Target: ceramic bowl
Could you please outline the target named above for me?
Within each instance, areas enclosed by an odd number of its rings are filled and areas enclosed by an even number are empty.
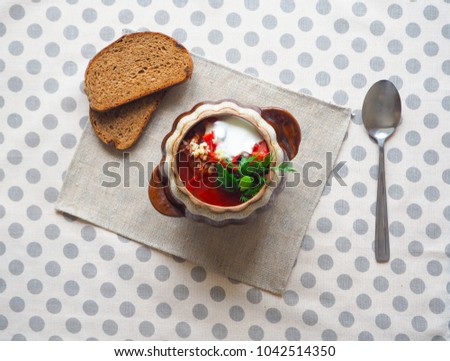
[[[162,158],[160,164],[154,169],[148,190],[150,200],[155,209],[166,216],[179,217],[186,217],[215,226],[221,226],[246,223],[255,217],[257,213],[269,208],[274,201],[275,195],[284,188],[284,176],[278,172],[271,170],[268,175],[268,185],[263,187],[259,193],[249,200],[238,205],[225,207],[206,203],[195,197],[186,187],[180,178],[177,165],[178,153],[182,143],[190,129],[208,117],[237,116],[252,124],[266,143],[272,155],[272,167],[276,167],[286,160],[292,160],[297,154],[301,138],[300,128],[294,117],[288,112],[279,108],[261,108],[253,106],[245,106],[233,100],[222,100],[217,102],[203,102],[196,105],[189,111],[182,114],[174,121],[172,129],[162,141]]]

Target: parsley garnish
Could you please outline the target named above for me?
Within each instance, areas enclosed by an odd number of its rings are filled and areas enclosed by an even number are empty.
[[[282,162],[279,166],[270,168],[270,166],[272,159],[272,154],[268,153],[262,160],[255,156],[246,157],[242,156],[237,166],[227,159],[224,163],[217,163],[217,182],[219,186],[230,192],[241,192],[240,198],[241,202],[246,202],[256,195],[268,182],[266,177],[270,169],[283,173],[286,172],[296,172],[289,162]]]

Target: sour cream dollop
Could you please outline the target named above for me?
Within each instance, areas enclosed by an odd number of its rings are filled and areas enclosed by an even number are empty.
[[[236,116],[225,116],[209,124],[206,129],[206,134],[214,130],[216,145],[216,154],[221,158],[231,158],[244,152],[251,153],[254,145],[262,140],[262,137],[255,127],[250,123],[243,119]]]

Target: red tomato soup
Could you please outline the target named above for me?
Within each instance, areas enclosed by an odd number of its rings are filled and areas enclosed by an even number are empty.
[[[187,133],[180,146],[177,159],[177,167],[180,178],[190,193],[199,200],[212,205],[227,207],[239,205],[251,199],[266,183],[267,175],[271,158],[267,144],[254,126],[249,122],[237,116],[206,117],[192,128]]]

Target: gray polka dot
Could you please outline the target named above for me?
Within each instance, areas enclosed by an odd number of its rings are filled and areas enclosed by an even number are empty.
[[[79,293],[80,289],[80,288],[77,282],[73,280],[68,280],[64,285],[64,292],[69,296],[75,296]]]
[[[424,17],[428,20],[432,21],[438,18],[439,14],[439,10],[434,6],[433,5],[429,5],[424,8],[423,13]]]
[[[318,321],[318,316],[316,312],[312,310],[305,310],[302,315],[302,319],[305,324],[309,326],[314,326]]]
[[[334,22],[334,28],[337,33],[342,34],[346,33],[349,29],[349,25],[348,21],[342,18],[338,19]]]
[[[326,86],[330,83],[331,79],[330,75],[326,72],[325,71],[321,71],[316,74],[315,79],[316,83],[320,86]]]
[[[61,12],[59,8],[54,6],[47,8],[46,15],[47,19],[53,22],[59,20],[61,16]]]
[[[368,225],[366,221],[362,219],[358,219],[354,221],[353,226],[353,230],[358,234],[362,235],[367,233],[368,231]]]
[[[403,188],[399,185],[395,184],[388,187],[388,195],[393,199],[398,200],[402,198],[404,194]]]
[[[423,332],[427,330],[428,324],[425,318],[421,316],[416,316],[411,320],[411,324],[414,329],[419,332]]]
[[[348,101],[348,96],[346,92],[342,90],[337,90],[333,95],[333,100],[336,104],[341,105],[345,105]]]
[[[411,255],[415,257],[421,256],[423,253],[423,246],[420,242],[416,241],[411,241],[408,246],[408,250]]]
[[[306,272],[302,274],[300,278],[300,281],[303,287],[308,288],[313,288],[316,284],[316,276],[309,272]]]
[[[89,242],[93,241],[96,237],[96,232],[95,228],[89,225],[85,225],[81,230],[81,236],[85,241]]]
[[[442,28],[441,33],[444,38],[449,39],[450,39],[450,24],[445,24]]]
[[[447,111],[450,111],[450,96],[445,96],[447,97],[442,98],[442,100],[441,104],[443,109]]]
[[[321,35],[323,36],[319,36],[316,40],[316,47],[320,50],[321,50],[325,51],[329,49],[331,45],[331,42],[329,38],[325,36]]]
[[[268,308],[265,315],[267,320],[271,323],[276,323],[280,322],[282,317],[281,313],[278,309],[274,308]]]
[[[290,306],[294,306],[298,303],[299,299],[298,293],[292,290],[288,290],[283,293],[283,299],[286,304]]]
[[[392,148],[388,150],[387,155],[388,160],[392,162],[393,163],[398,163],[402,161],[403,155],[400,149],[396,148]]]
[[[396,274],[403,274],[406,270],[406,266],[405,262],[401,259],[397,258],[397,259],[392,260],[390,266],[391,266],[391,270]]]
[[[16,113],[12,113],[8,115],[7,120],[8,125],[12,128],[19,128],[22,124],[23,121],[21,115]]]
[[[226,338],[228,334],[228,330],[227,329],[223,324],[217,323],[218,324],[214,324],[212,328],[212,332],[213,336],[217,339],[222,340]]]
[[[373,284],[374,288],[378,291],[381,292],[385,292],[389,287],[389,283],[388,279],[383,276],[378,276],[374,279]]]
[[[298,28],[303,31],[306,32],[310,31],[311,30],[313,26],[313,22],[311,18],[307,17],[303,17],[299,19],[298,24]]]
[[[351,80],[352,84],[355,88],[360,89],[366,86],[367,82],[367,81],[366,77],[362,74],[361,73],[357,73],[353,75]]]
[[[14,239],[18,239],[22,237],[24,233],[24,229],[22,225],[19,223],[12,223],[8,228],[8,234]]]
[[[178,336],[182,338],[186,338],[190,336],[191,332],[191,328],[190,325],[185,322],[180,322],[176,324],[175,330]]]
[[[383,58],[376,56],[372,58],[371,57],[370,64],[371,69],[378,72],[383,70],[385,66],[385,62],[384,62]]]
[[[373,336],[370,332],[366,331],[362,331],[358,336],[358,341],[374,341],[374,337]]]
[[[292,34],[286,33],[287,34],[283,34],[280,38],[280,43],[282,47],[288,49],[292,48],[295,44],[295,38]]]
[[[103,331],[106,335],[113,336],[118,333],[118,327],[117,323],[113,320],[105,320],[103,323],[102,327]]]
[[[370,30],[372,34],[376,36],[380,36],[384,34],[385,30],[385,27],[383,23],[377,20],[375,21],[373,21],[370,25]]]
[[[226,57],[227,61],[233,64],[235,64],[239,62],[241,58],[241,55],[238,49],[230,48],[232,49],[228,49],[226,53]]]
[[[36,242],[32,242],[28,244],[27,248],[27,252],[29,256],[35,258],[35,257],[39,257],[42,253],[42,248],[40,244]]]
[[[415,278],[410,281],[410,290],[415,294],[422,294],[425,290],[426,287],[424,282],[422,279],[418,278]]]
[[[60,312],[62,308],[62,304],[58,299],[54,298],[50,298],[46,303],[46,307],[47,311],[53,314],[56,314]]]
[[[15,312],[22,312],[25,308],[25,302],[22,298],[18,297],[14,297],[10,299],[9,304],[10,309]]]
[[[63,250],[64,256],[65,256],[69,259],[74,259],[78,257],[78,247],[74,244],[72,243],[68,243],[64,246]]]
[[[352,7],[352,11],[355,16],[361,17],[365,15],[366,15],[367,9],[366,5],[364,3],[360,2],[355,2]]]
[[[0,330],[5,330],[8,326],[8,320],[4,315],[0,314]]]
[[[134,271],[132,267],[130,265],[124,264],[125,265],[121,265],[118,270],[119,277],[124,280],[130,280],[134,275]]]
[[[409,335],[407,335],[400,333],[395,336],[395,341],[408,341],[410,340],[408,336]]]
[[[14,56],[18,56],[22,54],[24,50],[24,48],[23,44],[19,41],[13,41],[9,44],[8,49],[10,54]]]
[[[406,33],[409,37],[413,38],[417,38],[420,34],[421,33],[421,29],[419,25],[416,23],[409,23],[406,27]]]
[[[432,93],[436,92],[439,88],[439,83],[437,79],[431,77],[426,79],[425,78],[424,85],[425,90],[431,93]]]
[[[89,316],[93,316],[97,314],[99,310],[99,306],[98,305],[95,301],[92,300],[88,300],[83,303],[83,311]]]
[[[323,217],[319,219],[318,218],[316,225],[317,229],[322,233],[327,233],[331,231],[332,227],[332,223],[329,218]]]
[[[210,296],[212,300],[217,302],[221,302],[225,299],[226,295],[225,291],[222,287],[218,286],[215,286],[210,289]]]
[[[280,81],[284,84],[290,84],[295,80],[295,76],[293,72],[291,70],[287,69],[281,71],[279,77]]]
[[[13,186],[8,189],[8,195],[11,200],[14,201],[18,202],[19,201],[22,199],[24,194],[22,189],[20,187],[16,186]]]
[[[54,57],[58,56],[60,52],[60,48],[58,44],[54,42],[49,42],[51,43],[46,44],[45,49],[45,53],[50,57]]]
[[[288,327],[285,332],[285,336],[286,340],[291,341],[300,341],[301,337],[300,331],[297,328],[293,327]]]
[[[249,67],[244,70],[244,73],[252,76],[257,78],[259,75],[258,71],[254,68],[253,67]]]
[[[429,150],[424,153],[423,158],[426,163],[430,165],[436,165],[439,160],[439,154],[434,150]]]
[[[353,159],[357,161],[361,161],[365,159],[366,157],[366,151],[364,147],[357,145],[359,146],[354,146],[351,151],[351,155]]]
[[[242,307],[235,305],[236,306],[232,306],[229,311],[229,317],[234,321],[239,322],[243,320],[245,316],[245,312]],[[201,306],[205,307],[202,305],[198,305],[196,306]],[[206,316],[207,314],[207,309],[206,311]]]
[[[206,306],[202,304],[197,304],[193,306],[192,312],[193,316],[197,319],[200,320],[204,320],[208,315],[208,310]],[[231,313],[230,316],[231,318]]]
[[[136,258],[141,262],[148,262],[150,259],[152,255],[150,248],[145,246],[141,246],[136,249]],[[113,251],[114,253],[114,250]]]
[[[87,8],[83,10],[82,15],[83,20],[88,23],[92,23],[96,21],[97,17],[97,12],[95,9],[91,8]]]
[[[366,41],[362,38],[358,38],[360,37],[356,38],[352,41],[352,47],[355,52],[360,53],[364,52],[366,50],[367,46],[367,45]]]
[[[139,331],[142,336],[146,337],[150,337],[154,334],[155,330],[155,328],[153,324],[149,321],[142,321],[139,325]]]
[[[41,281],[37,279],[31,279],[27,284],[27,288],[30,293],[35,295],[41,293],[43,288],[43,285]]]
[[[143,283],[137,287],[137,293],[138,295],[141,299],[146,300],[150,298],[152,296],[153,292],[152,288],[150,285]]]
[[[330,329],[327,329],[322,332],[321,337],[323,341],[335,341],[337,340],[337,336],[336,332]]]
[[[32,316],[29,320],[29,326],[31,329],[32,330],[36,332],[39,332],[43,330],[45,326],[45,321],[39,316]]]
[[[394,309],[399,312],[403,312],[407,310],[408,306],[408,302],[406,298],[402,296],[397,296],[393,298],[392,304]]]
[[[264,337],[264,331],[260,326],[256,325],[252,325],[249,329],[248,332],[248,336],[249,336],[251,340],[258,341],[262,340]]]
[[[135,315],[135,306],[130,302],[126,301],[122,303],[121,304],[119,307],[120,314],[124,317],[129,318]]]
[[[34,96],[30,96],[26,99],[25,104],[26,108],[31,111],[34,111],[39,109],[40,105],[40,100],[38,97]]]
[[[319,300],[322,305],[323,306],[329,308],[335,305],[335,297],[332,293],[328,292],[324,292],[320,294],[319,299]]]
[[[244,35],[244,40],[245,44],[252,47],[257,45],[259,42],[259,37],[257,33],[252,31],[248,32]],[[220,33],[220,36],[222,36],[222,33],[218,32]],[[222,41],[221,39],[220,41]]]
[[[399,19],[402,15],[403,14],[403,10],[400,5],[396,4],[393,4],[388,7],[388,14],[391,18],[395,19]]]
[[[9,10],[9,14],[13,20],[21,20],[25,15],[25,9],[20,5],[14,4],[16,5],[12,5]]]
[[[437,314],[441,314],[445,311],[446,307],[445,302],[442,300],[438,298],[433,298],[429,303],[429,308],[432,313]]]
[[[388,42],[388,51],[392,54],[396,55],[400,54],[403,50],[403,45],[399,40],[395,39],[392,40]]]
[[[50,224],[45,227],[45,235],[49,240],[53,240],[57,239],[60,235],[60,228],[55,224]]]
[[[223,0],[208,0],[209,4],[212,8],[217,9],[221,7],[222,7],[223,3]]]
[[[422,213],[422,209],[420,206],[420,205],[413,203],[414,204],[410,204],[407,208],[407,214],[413,219],[418,219],[421,217]]]
[[[379,328],[384,330],[389,328],[391,325],[391,321],[390,317],[386,314],[378,314],[375,319],[375,322],[376,324]]]
[[[438,200],[440,196],[440,192],[438,188],[434,186],[430,186],[425,189],[424,194],[426,199],[431,202],[434,202]]]
[[[405,229],[404,225],[400,222],[399,221],[395,221],[391,223],[389,227],[389,230],[392,235],[396,237],[400,237],[405,233]]]
[[[406,173],[406,177],[409,181],[414,183],[418,182],[421,178],[421,173],[419,169],[415,167],[411,167],[407,169]]]
[[[113,40],[115,36],[115,32],[113,28],[109,26],[106,26],[101,28],[99,34],[101,39],[107,42],[109,42]]]
[[[59,88],[59,84],[57,80],[53,78],[48,78],[44,83],[44,90],[48,93],[55,93]]]
[[[192,53],[196,54],[196,55],[204,57],[205,55],[205,53],[203,49],[199,47],[195,47],[191,49]]]
[[[51,203],[55,203],[58,198],[59,193],[57,189],[52,187],[48,187],[44,192],[44,197],[47,202]]]
[[[358,183],[354,183],[352,187],[352,192],[356,197],[360,198],[364,197],[367,193],[367,188],[365,184],[360,182],[356,182]]]
[[[311,54],[307,53],[301,53],[298,57],[298,62],[301,66],[306,68],[310,66],[313,62],[313,58],[312,58]],[[270,65],[274,64],[276,61],[276,55],[274,52],[275,55],[271,57],[275,59]],[[273,53],[269,51],[268,51],[265,53]],[[263,61],[264,63],[264,58]]]
[[[339,322],[342,326],[347,328],[351,327],[354,323],[355,319],[352,313],[351,313],[347,311],[344,311],[340,313],[338,318]]]
[[[75,62],[71,61],[66,61],[63,65],[63,72],[65,75],[70,76],[75,75],[77,71],[77,65]]]
[[[223,35],[221,31],[216,29],[214,29],[210,31],[208,35],[208,39],[210,43],[215,45],[220,44],[223,40]],[[246,42],[247,44],[247,40],[245,40],[245,36],[244,39]],[[254,45],[255,45],[258,43],[256,42]],[[246,35],[247,36],[248,32]],[[248,43],[247,45],[249,45]]]
[[[324,15],[328,14],[331,10],[331,4],[327,1],[329,0],[318,0],[316,4],[316,10],[319,14]]]
[[[85,264],[84,264],[81,271],[82,271],[83,276],[89,279],[95,278],[95,277],[97,274],[97,267],[92,263],[87,263]]]
[[[236,27],[240,26],[241,22],[241,18],[239,14],[233,12],[233,13],[228,14],[226,19],[227,23],[230,27],[236,28]]]
[[[156,267],[154,272],[155,278],[162,282],[167,281],[170,277],[170,272],[169,268],[163,265],[160,265]]]
[[[446,184],[450,184],[450,169],[447,169],[443,171],[442,175],[442,179]],[[428,187],[431,188],[435,188],[433,187]],[[439,195],[438,196],[439,198]]]
[[[247,301],[253,304],[257,304],[261,302],[262,300],[262,292],[258,289],[254,288],[251,288],[247,291],[246,295]]]
[[[176,28],[172,33],[172,37],[176,39],[178,42],[183,43],[187,40],[187,34],[185,30],[180,28]]]
[[[445,218],[449,221],[450,221],[450,206],[448,206],[444,209],[443,213]]]
[[[70,97],[66,97],[62,99],[61,104],[61,108],[66,112],[72,112],[76,109],[77,105],[77,104],[74,98]]]
[[[336,241],[335,245],[336,245],[337,250],[343,253],[344,253],[348,252],[351,248],[351,243],[349,239],[345,237],[339,237]]]
[[[25,142],[29,147],[34,148],[38,146],[40,142],[40,138],[39,135],[35,132],[28,132],[25,136]]]
[[[189,290],[187,286],[180,284],[176,286],[175,287],[173,291],[174,297],[178,300],[182,301],[187,299],[189,296]]]
[[[439,119],[436,114],[430,113],[428,113],[423,119],[423,123],[427,128],[432,129],[436,128],[439,124]]]
[[[331,256],[325,254],[318,257],[318,266],[323,270],[330,270],[333,266],[334,262]]]
[[[338,287],[343,290],[349,290],[353,285],[353,281],[351,277],[349,275],[345,274],[342,274],[338,276],[336,280],[337,282]]]
[[[168,12],[164,10],[160,10],[156,12],[154,18],[157,24],[162,25],[164,25],[168,23],[170,19],[170,16]]]
[[[442,273],[443,269],[443,268],[440,262],[436,260],[432,260],[427,263],[427,272],[432,276],[438,276]]]
[[[83,57],[87,59],[91,59],[96,53],[96,49],[94,45],[90,44],[86,44],[81,47],[81,53]]]
[[[116,292],[116,287],[110,282],[106,282],[101,285],[100,290],[101,294],[106,298],[111,298],[115,296]]]
[[[199,282],[203,282],[206,278],[207,275],[205,270],[203,267],[199,266],[195,267],[191,270],[191,276],[194,281]]]
[[[69,25],[64,28],[63,33],[64,37],[68,40],[73,40],[77,38],[79,34],[79,31],[77,27],[73,25]],[[112,39],[113,38],[109,39],[112,40]]]
[[[123,24],[130,24],[133,20],[134,19],[134,15],[132,11],[128,9],[124,9],[120,11],[118,15],[119,21]]]
[[[437,55],[439,51],[439,47],[438,44],[432,41],[428,41],[430,42],[425,43],[423,49],[424,53],[428,56],[432,57]]]
[[[10,164],[15,165],[17,165],[21,163],[23,159],[22,153],[18,150],[14,149],[12,150],[10,150],[7,154],[7,158]]]
[[[259,7],[259,0],[244,0],[244,4],[245,6],[248,10],[253,11],[257,10]]]
[[[370,263],[368,259],[367,258],[363,256],[360,256],[355,259],[355,268],[360,272],[364,272],[368,271],[370,267]]]
[[[17,92],[21,91],[23,86],[23,82],[21,79],[21,78],[14,76],[9,79],[7,85],[8,85],[8,89],[13,92]]]
[[[334,203],[334,209],[336,213],[340,215],[344,215],[348,214],[349,210],[350,210],[348,202],[342,199],[340,199]]]
[[[405,136],[405,139],[408,145],[413,146],[415,146],[419,144],[421,140],[421,138],[420,134],[416,131],[412,131],[414,130],[407,132]]]
[[[194,11],[191,15],[191,17],[190,18],[193,25],[200,26],[204,24],[205,22],[205,15],[203,12],[199,11]]]
[[[372,304],[372,301],[370,297],[366,294],[359,294],[356,299],[356,303],[359,308],[363,310],[366,310],[370,308]]]

